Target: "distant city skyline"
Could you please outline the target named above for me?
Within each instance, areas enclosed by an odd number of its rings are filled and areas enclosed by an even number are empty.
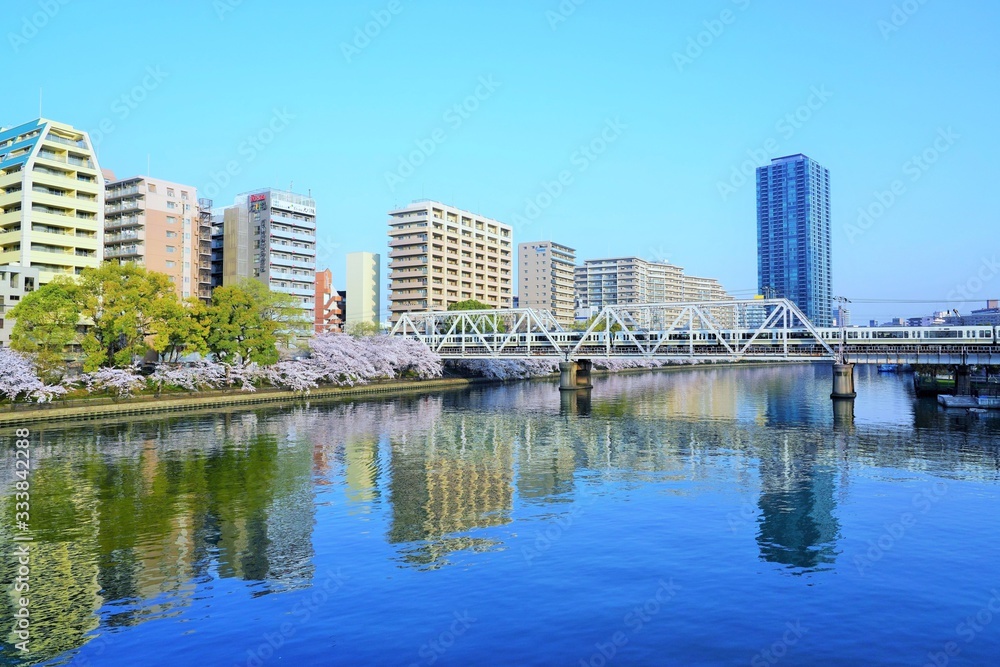
[[[893,2],[848,1],[834,5],[761,4],[738,0],[716,6],[626,6],[586,2],[567,14],[558,3],[489,5],[364,2],[345,6],[300,1],[282,10],[306,18],[280,51],[177,49],[177,36],[203,45],[236,43],[275,19],[271,8],[246,2],[184,0],[135,13],[121,0],[61,4],[40,23],[38,2],[14,0],[5,7],[9,25],[1,49],[9,66],[0,126],[26,123],[41,115],[91,132],[101,165],[123,178],[142,175],[190,184],[222,206],[252,188],[272,187],[310,193],[320,204],[317,265],[332,267],[335,285],[345,285],[345,257],[349,251],[385,252],[386,213],[426,196],[514,226],[514,243],[550,239],[576,247],[578,259],[633,255],[683,265],[691,274],[713,276],[735,297],[756,292],[754,169],[782,154],[805,153],[836,174],[832,206],[833,294],[850,297],[856,322],[954,309],[969,311],[1000,295],[1000,269],[990,244],[997,219],[989,200],[1000,141],[991,114],[997,93],[991,82],[1000,63],[991,28],[1000,22],[1000,7],[988,2],[925,3],[905,13]],[[413,50],[414,34],[457,34],[476,49]],[[82,34],[95,46],[95,58],[67,57]],[[928,303],[869,303],[884,298]]]

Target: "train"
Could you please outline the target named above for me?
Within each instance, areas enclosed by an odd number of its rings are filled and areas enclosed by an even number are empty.
[[[664,337],[660,332],[633,331],[629,334],[621,330],[612,332],[611,347],[620,352],[627,352],[629,347],[635,347],[632,337],[644,347],[657,343],[659,352],[667,353],[676,347],[679,354],[688,351],[693,347],[701,353],[726,350],[719,338],[732,348],[743,347],[752,340],[754,349],[775,346],[798,348],[802,350],[819,347],[812,333],[804,329],[774,330],[758,333],[751,329],[722,329],[718,333],[708,330],[673,330]],[[833,348],[842,342],[847,345],[886,346],[961,344],[968,345],[997,345],[1000,337],[1000,326],[975,326],[889,327],[854,328],[815,328],[821,339]],[[582,333],[575,331],[543,332],[513,334],[488,334],[484,337],[491,345],[504,343],[505,351],[512,352],[548,347],[551,339],[563,350],[574,347],[580,340]],[[607,346],[606,331],[594,331],[588,337],[585,347]],[[462,346],[462,336],[452,335],[444,342],[446,347]],[[478,336],[465,336],[465,347],[469,349],[479,347]]]

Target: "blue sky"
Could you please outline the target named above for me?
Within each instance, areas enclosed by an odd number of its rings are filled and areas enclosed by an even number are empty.
[[[672,261],[694,274],[716,277],[734,294],[748,296],[756,286],[755,195],[751,176],[741,185],[740,172],[779,155],[804,152],[832,171],[834,293],[853,299],[855,320],[919,314],[947,306],[967,310],[1000,293],[995,193],[1000,145],[997,128],[1000,4],[983,1],[908,0],[639,2],[596,0],[477,2],[398,0],[266,3],[262,0],[180,0],[150,4],[110,0],[5,0],[0,58],[6,75],[0,125],[13,125],[38,117],[38,88],[44,89],[44,115],[95,132],[102,166],[122,177],[146,172],[148,156],[153,176],[195,185],[226,205],[240,192],[265,186],[311,190],[320,212],[320,260],[343,286],[344,253],[359,249],[386,253],[386,211],[419,197],[434,198],[515,224],[515,242],[549,238],[578,248],[578,259],[625,254]],[[940,300],[929,304],[862,303],[867,299]]]

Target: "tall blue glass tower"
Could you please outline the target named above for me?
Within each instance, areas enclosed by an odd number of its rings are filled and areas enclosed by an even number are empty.
[[[832,326],[831,241],[829,171],[805,155],[797,154],[773,159],[770,165],[760,167],[756,170],[758,246],[758,272],[760,293],[767,297],[785,297],[795,303],[816,326]]]

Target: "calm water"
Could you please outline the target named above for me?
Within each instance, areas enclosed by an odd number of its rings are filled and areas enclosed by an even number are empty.
[[[703,369],[597,378],[591,400],[560,396],[553,382],[541,381],[385,401],[334,403],[33,430],[33,661],[82,665],[835,665],[1000,665],[1000,416],[947,413],[913,397],[909,376],[882,376],[860,367],[854,420],[833,416],[829,367]],[[13,477],[11,464],[0,473],[0,534],[6,555],[12,540]],[[23,664],[11,645],[13,596],[0,596],[0,662]],[[11,581],[15,563],[5,557],[2,580]]]

